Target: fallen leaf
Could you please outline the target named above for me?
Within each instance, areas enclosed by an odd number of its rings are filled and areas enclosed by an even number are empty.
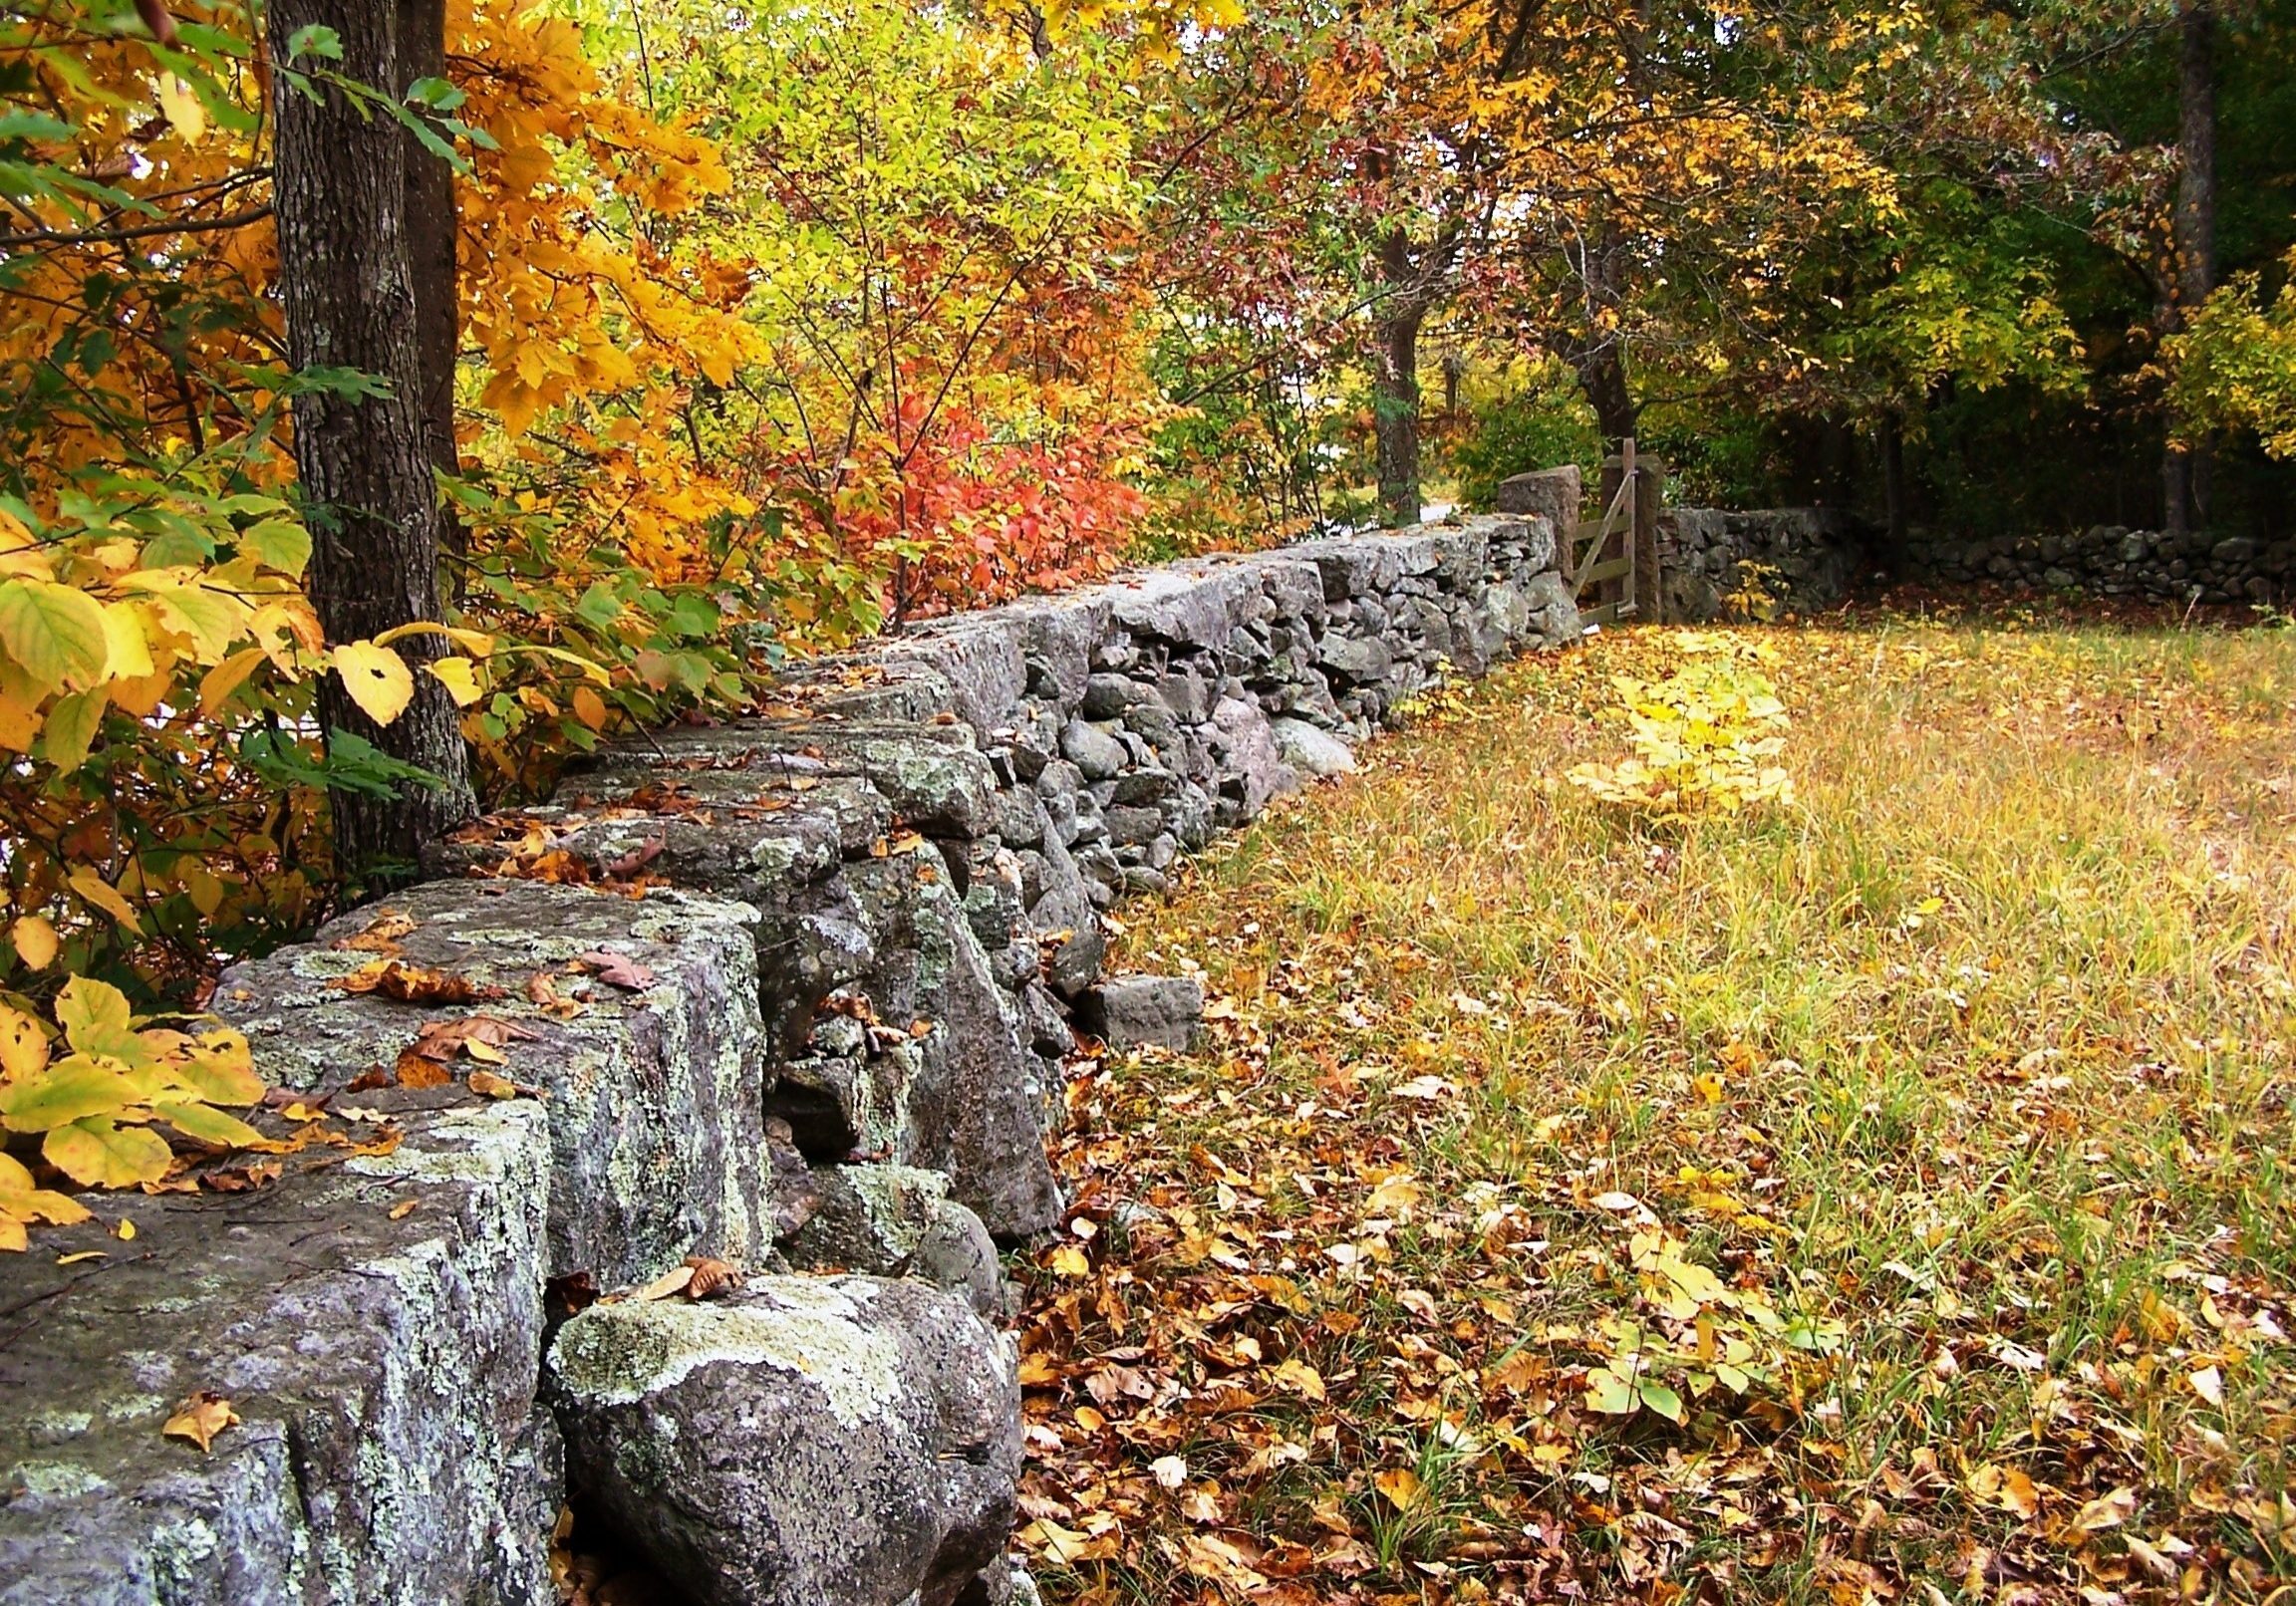
[[[696,1269],[691,1263],[680,1265],[636,1290],[633,1297],[641,1301],[656,1302],[667,1299],[687,1289],[696,1276]]]
[[[1167,1490],[1177,1490],[1186,1482],[1188,1475],[1188,1465],[1184,1458],[1176,1456],[1165,1456],[1154,1461],[1150,1468],[1151,1474],[1159,1485]]]
[[[577,955],[576,961],[607,984],[625,990],[639,991],[654,986],[656,977],[652,971],[625,955],[603,950],[596,950]]]
[[[162,1435],[192,1442],[203,1454],[208,1451],[214,1439],[226,1429],[241,1422],[228,1399],[210,1391],[200,1391],[183,1401],[162,1427]]]
[[[684,1264],[692,1274],[685,1291],[690,1300],[701,1300],[720,1291],[729,1291],[740,1287],[742,1275],[737,1268],[722,1260],[705,1256],[689,1256]]]
[[[399,1001],[418,1004],[464,1004],[490,1000],[505,995],[500,987],[476,983],[463,976],[434,968],[413,965],[399,958],[378,958],[334,980],[334,986],[354,994],[378,992]]]
[[[1375,1490],[1399,1511],[1410,1511],[1424,1495],[1424,1483],[1416,1472],[1408,1469],[1397,1468],[1381,1472],[1373,1479]]]
[[[389,1219],[396,1221],[404,1219],[419,1206],[420,1201],[415,1199],[409,1199],[400,1202],[391,1206],[388,1212]]]

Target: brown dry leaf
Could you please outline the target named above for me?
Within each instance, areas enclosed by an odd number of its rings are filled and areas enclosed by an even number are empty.
[[[743,1277],[738,1269],[723,1260],[699,1255],[688,1257],[684,1264],[693,1274],[684,1292],[690,1300],[701,1300],[720,1291],[732,1291],[740,1286]]]
[[[203,1453],[207,1452],[216,1436],[240,1422],[228,1399],[211,1391],[199,1391],[183,1401],[162,1427],[162,1436],[182,1439],[194,1444]]]
[[[395,957],[372,960],[334,981],[336,988],[355,994],[379,992],[398,1001],[419,1004],[464,1004],[484,1001],[503,996],[501,987],[478,984],[461,975],[430,967],[412,965]]]
[[[276,1161],[263,1161],[243,1166],[217,1169],[202,1173],[198,1182],[211,1191],[229,1194],[253,1192],[277,1181],[283,1172],[283,1165]]]
[[[688,1262],[675,1268],[636,1290],[632,1297],[640,1301],[655,1302],[667,1299],[686,1290],[696,1276],[696,1268]]]
[[[387,1212],[390,1219],[395,1221],[404,1219],[419,1206],[420,1201],[415,1199],[408,1199],[393,1204]]]
[[[471,1091],[487,1098],[499,1100],[514,1098],[522,1091],[518,1084],[484,1069],[470,1071],[466,1079],[466,1084]]]
[[[401,1055],[401,1078],[405,1084],[405,1062],[409,1054],[443,1063],[461,1053],[481,1062],[503,1063],[502,1048],[513,1041],[537,1039],[539,1034],[524,1026],[494,1016],[482,1014],[428,1023],[422,1029],[416,1042]],[[474,1045],[493,1054],[472,1050]]]
[[[445,1085],[454,1078],[440,1065],[424,1056],[413,1046],[401,1052],[397,1068],[399,1086],[413,1090],[423,1090]]]
[[[529,978],[524,991],[528,1000],[545,1013],[560,1019],[568,1019],[585,1012],[589,1006],[584,1001],[561,994],[556,990],[555,977],[545,970]]]
[[[385,908],[362,932],[332,944],[339,949],[371,952],[386,956],[396,956],[401,952],[400,939],[416,930],[418,923],[404,911]]]
[[[666,844],[664,838],[655,837],[648,839],[639,847],[603,865],[604,875],[611,880],[625,880],[634,877],[663,852]]]
[[[641,991],[656,984],[654,972],[625,955],[603,950],[595,950],[578,955],[575,961],[607,984],[624,990]]]

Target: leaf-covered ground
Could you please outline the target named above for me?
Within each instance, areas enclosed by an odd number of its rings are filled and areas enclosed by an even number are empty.
[[[1215,999],[1205,1050],[1079,1066],[1060,1160],[1074,1201],[1069,1238],[1036,1258],[1024,1341],[1030,1444],[1023,1536],[1053,1602],[1608,1600],[2263,1601],[2296,1582],[2289,1440],[2296,1429],[2296,632],[2125,627],[2007,616],[1944,624],[1895,615],[1774,634],[1795,804],[1675,827],[1640,827],[1559,777],[1623,752],[1609,677],[1668,669],[1670,637],[1646,630],[1518,667],[1367,751],[1367,772],[1288,806],[1206,863],[1166,905],[1130,909],[1121,959],[1139,970],[1200,969]]]

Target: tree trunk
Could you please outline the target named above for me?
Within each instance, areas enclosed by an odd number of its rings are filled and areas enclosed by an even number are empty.
[[[1382,522],[1389,527],[1415,527],[1421,520],[1419,447],[1421,399],[1417,373],[1417,344],[1428,301],[1415,286],[1417,274],[1407,237],[1398,231],[1389,234],[1381,246],[1382,278],[1389,287],[1398,287],[1383,304],[1376,323],[1372,382],[1378,498]]]
[[[1903,441],[1903,420],[1897,412],[1891,411],[1884,416],[1881,426],[1881,439],[1889,562],[1893,567],[1902,561],[1907,540],[1908,523]]]
[[[1572,365],[1588,403],[1595,414],[1605,452],[1617,452],[1623,439],[1638,435],[1638,405],[1632,396],[1619,347],[1614,339],[1583,347],[1571,354]]]
[[[2167,323],[2170,334],[2180,330],[2215,288],[2216,134],[2214,54],[2215,16],[2212,0],[2183,0],[2180,5],[2181,61],[2179,107],[2179,175],[2172,220],[2173,286]],[[2178,534],[2205,522],[2208,466],[2204,450],[2171,442],[2163,456],[2164,529]]]
[[[460,316],[457,269],[457,222],[451,165],[406,134],[406,233],[417,318],[423,418],[432,463],[443,474],[460,472],[455,426],[455,378]],[[398,89],[403,90],[419,79],[445,77],[445,0],[398,0]],[[439,531],[446,551],[457,559],[467,555],[467,533],[449,513]],[[461,593],[459,572],[447,576],[456,596]]]
[[[330,642],[351,643],[409,623],[439,619],[438,557],[447,524],[432,483],[437,450],[428,421],[424,330],[434,329],[418,300],[410,206],[409,139],[387,119],[365,116],[331,88],[308,100],[275,74],[276,145],[274,191],[280,258],[279,284],[292,367],[354,370],[389,387],[382,396],[305,395],[294,402],[296,464],[315,539],[307,586]],[[476,812],[457,712],[443,685],[420,668],[441,650],[437,637],[424,634],[397,644],[416,669],[414,700],[390,726],[379,726],[357,709],[332,674],[320,683],[319,714],[323,729],[354,734],[436,777],[436,787],[404,787],[390,799],[337,791],[331,796],[339,874],[363,885],[411,865],[423,843]],[[293,35],[310,24],[334,28],[344,51],[334,70],[397,96],[412,79],[403,62],[435,60],[443,44],[425,37],[401,56],[402,7],[345,0],[270,0],[267,35],[273,61],[286,64]]]

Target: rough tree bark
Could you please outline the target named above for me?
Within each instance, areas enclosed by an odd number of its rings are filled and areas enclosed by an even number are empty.
[[[460,472],[455,430],[454,384],[460,316],[456,257],[457,223],[451,166],[409,134],[405,136],[407,232],[411,278],[417,313],[423,417],[432,463],[444,474]],[[399,88],[422,79],[445,77],[445,0],[398,0]],[[458,558],[466,554],[466,533],[457,519],[447,516],[439,533],[448,553]],[[459,595],[459,577],[449,576]]]
[[[1419,449],[1421,396],[1417,373],[1417,340],[1430,302],[1409,239],[1398,229],[1384,237],[1380,251],[1381,277],[1391,291],[1376,316],[1372,384],[1378,495],[1382,522],[1390,527],[1413,527],[1421,521]]]
[[[438,558],[450,522],[439,505],[432,474],[439,453],[429,420],[424,332],[436,330],[418,297],[414,239],[439,225],[410,219],[410,196],[438,194],[410,175],[406,134],[388,119],[366,116],[334,89],[310,101],[275,74],[275,204],[289,359],[295,370],[324,367],[355,370],[389,387],[384,396],[299,398],[294,408],[296,466],[316,538],[307,584],[327,637],[337,643],[363,640],[407,623],[439,619]],[[444,686],[419,667],[439,652],[438,638],[424,634],[397,645],[418,669],[411,706],[386,728],[366,718],[331,675],[321,685],[318,708],[323,727],[355,734],[437,777],[436,788],[406,787],[387,800],[338,791],[332,799],[339,870],[354,882],[368,883],[412,862],[421,844],[476,812],[456,709]],[[285,63],[295,34],[311,24],[332,28],[342,43],[341,74],[397,95],[443,51],[427,29],[442,26],[441,9],[408,0],[270,0],[267,25],[271,59]],[[412,19],[422,38],[402,38],[402,23]]]
[[[2180,0],[2179,176],[2172,219],[2173,271],[2165,324],[2174,334],[2215,288],[2215,11],[2211,0]],[[2206,521],[2208,466],[2205,452],[2171,444],[2164,453],[2162,471],[2165,530],[2178,534]]]

